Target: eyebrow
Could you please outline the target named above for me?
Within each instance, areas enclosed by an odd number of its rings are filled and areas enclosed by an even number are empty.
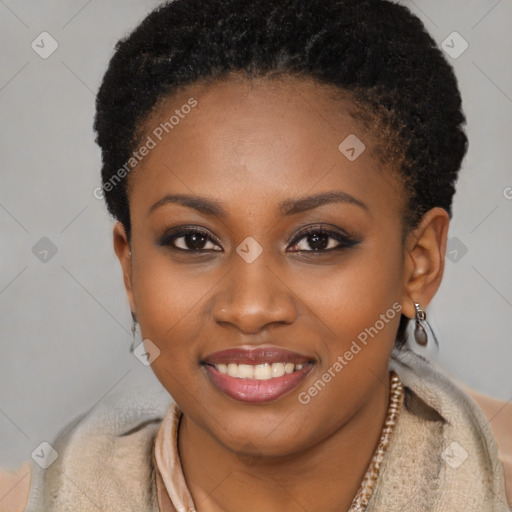
[[[292,215],[316,208],[323,205],[331,203],[342,203],[355,205],[367,211],[369,210],[367,205],[362,201],[347,193],[342,191],[330,191],[328,192],[286,200],[281,202],[278,207],[279,211],[282,216],[287,216]],[[161,206],[168,204],[177,204],[194,209],[204,214],[224,218],[228,215],[218,201],[208,198],[185,194],[168,194],[151,206],[148,212],[148,215]]]
[[[342,203],[355,205],[367,211],[369,210],[366,204],[348,193],[341,191],[330,191],[324,193],[286,200],[279,204],[279,212],[284,216],[297,214],[329,203]]]

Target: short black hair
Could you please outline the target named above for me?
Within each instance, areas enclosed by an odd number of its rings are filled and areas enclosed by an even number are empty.
[[[131,227],[126,178],[118,184],[113,181],[136,149],[142,125],[159,102],[191,84],[229,78],[229,74],[243,72],[248,78],[291,76],[333,86],[351,96],[360,114],[360,118],[374,133],[382,160],[393,162],[408,191],[407,206],[404,216],[404,227],[413,228],[428,210],[437,206],[444,208],[450,215],[456,180],[467,147],[461,98],[453,70],[421,21],[404,6],[385,0],[172,0],[157,7],[127,36],[118,42],[97,96],[94,126],[102,153],[102,182],[108,211],[123,224],[130,240]],[[404,342],[407,319],[402,315],[398,336],[400,345]]]

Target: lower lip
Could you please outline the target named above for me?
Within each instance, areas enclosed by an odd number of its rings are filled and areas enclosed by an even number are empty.
[[[273,401],[297,387],[309,372],[312,368],[312,364],[306,364],[302,369],[294,371],[293,373],[270,379],[263,380],[238,378],[221,373],[213,366],[209,365],[204,365],[211,382],[219,389],[232,398],[239,401],[251,403],[261,403]]]

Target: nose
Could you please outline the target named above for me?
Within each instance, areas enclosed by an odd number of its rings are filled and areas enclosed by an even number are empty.
[[[254,334],[263,330],[271,324],[292,324],[298,316],[295,302],[293,298],[293,293],[284,281],[283,276],[271,268],[262,256],[252,263],[248,263],[237,256],[238,260],[234,262],[233,270],[219,283],[220,288],[213,299],[212,313],[215,321],[219,324],[233,326],[245,334]]]

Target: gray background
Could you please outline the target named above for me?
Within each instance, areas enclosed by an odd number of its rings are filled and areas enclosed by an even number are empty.
[[[147,0],[0,1],[1,74],[0,85],[1,144],[0,237],[0,468],[17,468],[42,441],[50,441],[67,422],[94,406],[110,393],[147,383],[161,387],[149,367],[144,367],[129,351],[131,321],[119,266],[112,248],[111,221],[102,202],[93,197],[93,189],[99,185],[100,156],[92,130],[95,94],[116,41],[134,27],[159,2]],[[511,240],[512,188],[510,128],[512,117],[512,36],[512,3],[508,0],[420,0],[403,2],[420,16],[439,45],[455,30],[468,42],[469,48],[456,59],[448,57],[458,75],[467,117],[470,146],[458,186],[450,235],[449,257],[444,282],[427,314],[440,339],[440,350],[427,349],[427,353],[455,377],[477,390],[507,400],[512,399],[512,327]],[[42,59],[30,46],[43,30],[57,40],[59,47],[48,59]],[[58,251],[41,262],[32,250],[42,237],[47,237]],[[460,42],[447,40],[457,50]]]

